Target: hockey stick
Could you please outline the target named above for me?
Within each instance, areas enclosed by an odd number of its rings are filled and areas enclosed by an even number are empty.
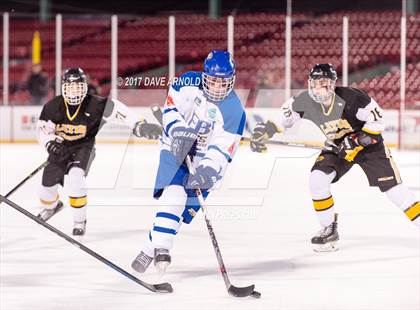
[[[212,243],[218,262],[220,270],[226,286],[228,293],[233,296],[238,297],[244,297],[251,296],[255,298],[260,298],[262,294],[254,290],[255,285],[244,287],[237,287],[231,284],[226,269],[216,237],[210,220],[208,217],[204,203],[204,200],[200,189],[198,188],[194,191],[196,191],[197,197],[204,216],[207,227]],[[159,106],[152,106],[151,108],[153,114],[160,124],[163,125],[162,116],[162,112]],[[195,170],[191,163],[191,159],[187,156],[186,161],[190,174],[195,174]]]
[[[282,141],[274,140],[269,140],[265,143],[267,144],[276,145],[288,146],[293,147],[308,148],[320,150],[333,151],[334,153],[334,148],[331,146],[321,146],[303,143],[293,142]],[[251,142],[251,138],[247,137],[242,137],[240,141]]]
[[[219,265],[225,284],[229,294],[236,297],[244,297],[251,296],[257,298],[261,298],[261,293],[254,291],[255,285],[251,285],[246,287],[237,287],[231,284],[227,272],[221,253],[214,231],[210,220],[207,214],[207,211],[204,203],[204,199],[200,188],[196,188],[195,191],[201,208],[204,215],[205,220],[207,227],[213,246]],[[191,162],[191,158],[187,155],[186,161],[188,168],[190,174],[195,174],[195,169]]]
[[[333,145],[329,146],[321,146],[303,143],[272,140],[268,140],[265,144],[280,145],[292,147],[309,148],[313,149],[331,151],[335,151],[334,146],[335,148],[337,147]],[[154,116],[159,122],[161,124],[163,123],[162,118],[162,112],[159,106],[152,106],[151,108]],[[251,142],[251,138],[247,137],[241,137],[241,141],[247,142]]]
[[[24,179],[17,185],[4,196],[5,197],[7,198],[12,194],[31,178],[35,175],[46,166],[47,166],[48,162],[49,161],[46,161],[43,163],[37,168],[32,172]]]
[[[160,293],[170,293],[174,291],[170,283],[150,284],[143,281],[116,265],[110,261],[74,239],[70,237],[61,231],[38,218],[23,208],[8,199],[4,196],[0,195],[0,202],[4,202],[10,206],[31,219],[51,231],[82,250],[126,277],[149,290],[153,292]]]
[[[34,176],[41,170],[47,166],[49,162],[47,160],[38,167],[32,172],[24,179],[17,185],[4,196],[5,197],[7,198],[23,185],[27,181]],[[62,142],[62,138],[56,138],[56,142],[57,140],[61,140]],[[1,205],[1,201],[0,203]]]

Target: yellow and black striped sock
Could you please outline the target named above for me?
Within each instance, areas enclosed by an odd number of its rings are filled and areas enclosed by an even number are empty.
[[[59,197],[58,194],[54,200],[48,200],[40,199],[41,204],[46,208],[49,209],[54,209],[56,206],[58,202]]]
[[[404,212],[409,219],[414,222],[414,221],[420,217],[420,202],[418,201],[417,201],[405,210],[404,211]]]
[[[332,196],[322,199],[313,199],[313,205],[320,223],[323,227],[329,226],[334,220],[334,212],[335,214],[334,206],[334,202]]]
[[[318,211],[325,211],[333,207],[334,205],[334,201],[332,196],[330,196],[327,198],[319,200],[314,200],[313,198],[313,205],[315,210]]]
[[[80,223],[86,221],[87,203],[87,196],[85,195],[86,196],[76,197],[69,197],[71,209],[72,209],[73,216],[74,222],[76,222]]]
[[[80,208],[84,207],[87,203],[87,196],[83,196],[81,197],[69,197],[70,202],[70,206],[74,208]]]

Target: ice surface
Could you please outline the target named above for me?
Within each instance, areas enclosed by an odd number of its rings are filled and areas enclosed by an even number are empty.
[[[189,225],[184,225],[177,237],[172,254],[173,262],[165,276],[160,280],[153,266],[139,278],[152,282],[169,281],[175,289],[174,294],[158,295],[149,292],[8,206],[1,204],[1,285],[0,308],[6,310],[22,309],[69,310],[117,309],[121,310],[150,309],[411,309],[420,309],[420,237],[418,229],[377,189],[368,187],[368,182],[361,169],[356,166],[332,189],[339,217],[340,250],[333,253],[313,253],[309,240],[319,228],[313,209],[307,185],[308,175],[317,153],[311,150],[286,147],[271,147],[267,154],[254,154],[245,146],[241,146],[220,190],[213,193],[207,203],[213,224],[232,283],[238,286],[255,284],[262,295],[261,299],[237,299],[227,295],[201,214]],[[97,146],[97,155],[88,178],[89,185],[87,234],[83,240],[84,244],[130,272],[131,261],[138,253],[152,223],[156,202],[150,197],[158,159],[158,145],[133,145],[105,144]],[[0,149],[0,193],[6,193],[45,159],[45,153],[35,144],[1,144]],[[420,157],[419,152],[392,151],[405,183],[419,196],[420,179],[419,174]],[[9,198],[35,214],[38,202],[37,193],[41,172]],[[52,219],[49,223],[69,234],[73,225],[69,207]]]

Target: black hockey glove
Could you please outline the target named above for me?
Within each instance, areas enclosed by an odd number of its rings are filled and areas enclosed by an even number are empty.
[[[185,187],[188,189],[196,189],[198,188],[202,190],[207,190],[213,187],[214,185],[221,177],[218,172],[214,169],[208,166],[201,166],[201,165],[197,167],[196,172],[194,175],[189,175],[189,176],[184,182]]]
[[[281,132],[273,122],[269,121],[268,120],[265,124],[261,122],[256,125],[251,136],[250,147],[253,152],[266,152],[267,150],[266,144],[269,139],[272,138],[275,133]]]
[[[180,127],[173,129],[172,134],[173,140],[171,146],[171,152],[176,158],[178,164],[181,165],[185,159],[186,156],[189,155],[194,156],[196,151],[196,145],[198,134],[193,128],[183,127]]]
[[[145,119],[136,123],[134,129],[133,128],[133,133],[136,137],[150,139],[156,140],[157,139],[162,135],[162,128],[158,125],[157,124],[147,123]]]
[[[351,134],[345,137],[341,143],[338,148],[337,155],[342,158],[349,162],[353,162],[358,153],[368,146],[378,143],[378,140],[373,137],[365,132],[361,131],[361,132]]]
[[[46,145],[46,149],[49,154],[49,158],[48,160],[52,162],[60,162],[65,161],[68,157],[69,155],[65,146],[62,142],[62,140],[56,139],[54,140],[48,141]]]

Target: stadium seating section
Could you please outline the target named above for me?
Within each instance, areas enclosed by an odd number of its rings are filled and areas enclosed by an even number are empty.
[[[340,77],[342,68],[342,19],[344,15],[349,17],[349,78],[360,76],[352,85],[364,89],[385,107],[391,108],[399,106],[400,18],[400,12],[338,12],[316,16],[309,14],[294,14],[292,20],[292,87],[305,88],[308,71],[314,63],[329,62],[335,65]],[[263,88],[279,88],[284,86],[285,15],[272,13],[257,13],[236,15],[234,29],[235,59],[238,70],[236,87],[250,89],[254,92]],[[118,76],[127,76],[145,73],[167,75],[168,45],[168,18],[163,16],[131,19],[120,17],[118,35]],[[63,17],[63,67],[80,66],[93,78],[101,84],[105,96],[109,91],[111,60],[111,27],[109,18],[96,18],[76,19]],[[35,30],[40,31],[42,43],[42,66],[51,78],[55,73],[55,21],[42,24],[38,21],[16,18],[10,17],[10,101],[18,103],[28,102],[28,95],[25,89],[25,83],[31,69],[31,40]],[[176,53],[177,75],[186,70],[201,70],[203,59],[211,49],[227,49],[227,17],[214,20],[204,15],[176,15]],[[407,22],[407,90],[406,94],[407,106],[415,106],[420,100],[420,14],[409,16]],[[363,79],[363,73],[384,65],[390,68],[385,74]],[[251,98],[246,105],[255,104]],[[4,84],[0,76],[0,85]]]

